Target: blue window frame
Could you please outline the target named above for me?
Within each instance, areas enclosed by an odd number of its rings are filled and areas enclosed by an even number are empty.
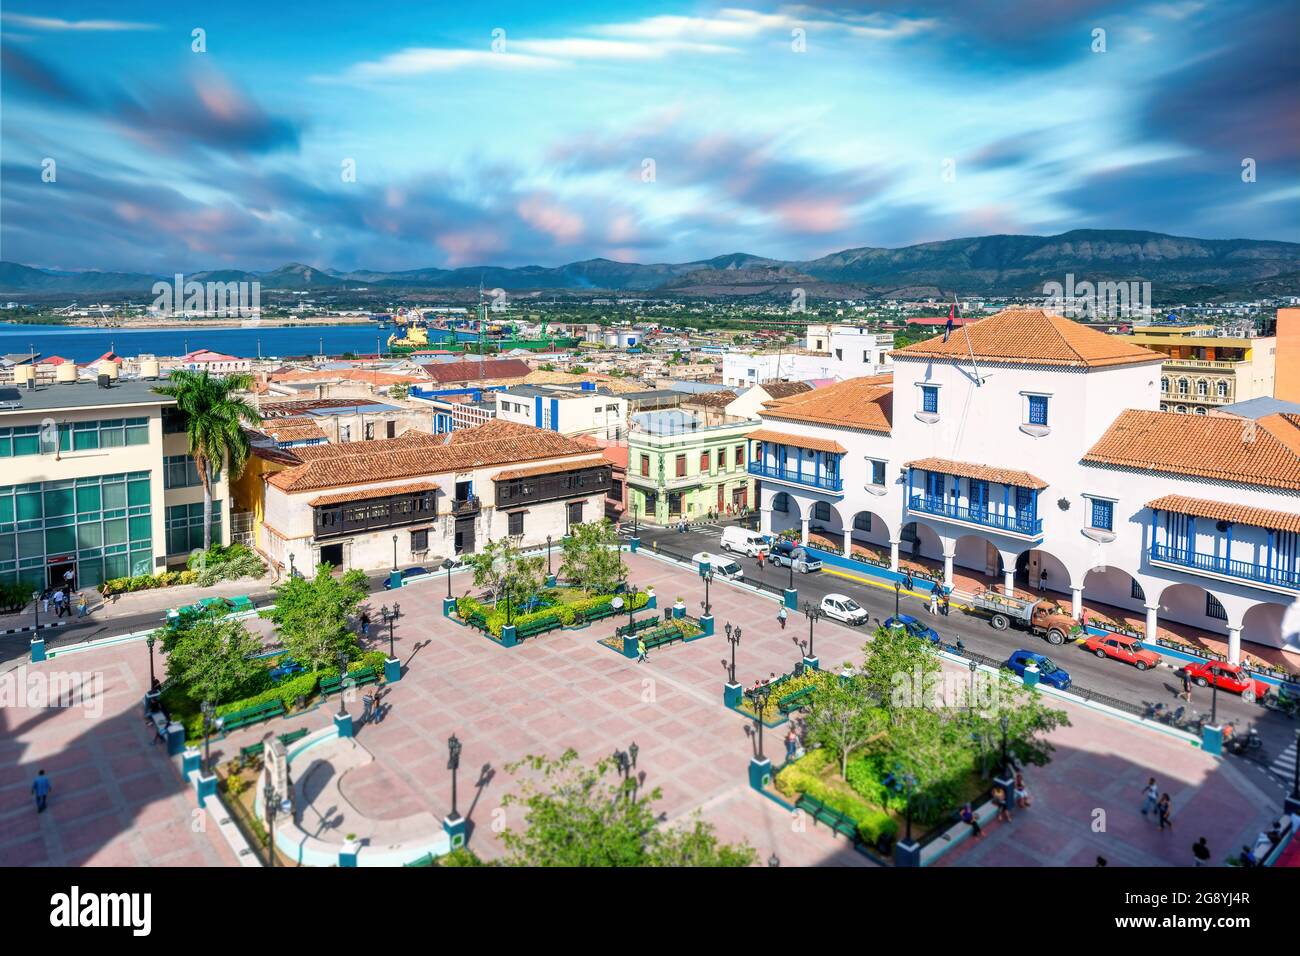
[[[921,386],[922,400],[922,411],[928,413],[937,413],[938,409],[938,386]]]
[[[1098,530],[1113,531],[1113,502],[1100,499],[1091,499],[1090,527]]]
[[[1029,396],[1028,423],[1034,425],[1039,425],[1046,426],[1048,423],[1048,398],[1045,396]]]
[[[873,460],[869,462],[870,466],[870,484],[879,486],[885,483],[885,461]]]

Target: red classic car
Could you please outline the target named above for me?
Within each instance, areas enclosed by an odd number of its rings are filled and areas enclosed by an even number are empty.
[[[1213,680],[1218,688],[1240,694],[1243,700],[1249,703],[1264,698],[1268,692],[1268,685],[1247,673],[1240,665],[1216,661],[1206,661],[1186,666],[1185,671],[1198,686],[1205,687]]]
[[[1108,657],[1134,665],[1139,671],[1158,666],[1161,660],[1159,655],[1142,647],[1137,639],[1122,634],[1092,635],[1083,645],[1085,649],[1103,658]]]

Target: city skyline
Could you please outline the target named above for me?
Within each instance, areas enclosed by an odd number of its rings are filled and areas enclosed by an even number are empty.
[[[311,19],[237,2],[225,6],[69,3],[54,18],[31,6],[4,12],[4,192],[0,258],[51,269],[173,272],[218,268],[272,269],[291,261],[338,269],[553,265],[596,257],[643,263],[700,259],[736,251],[782,259],[807,259],[858,246],[889,246],[996,233],[1053,234],[1077,228],[1142,229],[1203,238],[1297,239],[1300,204],[1300,123],[1285,95],[1300,76],[1297,31],[1282,28],[1293,15],[1280,5],[1082,2],[1042,9],[1033,4],[959,5],[921,1],[848,14],[827,6],[631,5],[614,13],[590,3],[542,13],[514,3],[441,11],[401,3],[364,11],[326,2]]]

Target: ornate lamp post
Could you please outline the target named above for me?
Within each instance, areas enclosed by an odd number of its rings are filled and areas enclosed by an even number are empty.
[[[400,604],[395,603],[391,611],[386,605],[381,607],[381,617],[384,623],[388,625],[390,632],[390,659],[395,659],[394,629],[395,621],[400,615]]]
[[[738,626],[734,627],[729,621],[724,628],[728,642],[730,646],[731,658],[728,672],[729,682],[734,685],[736,683],[735,674],[735,655],[736,647],[740,642],[742,634],[742,628]]]
[[[449,755],[447,767],[451,771],[452,779],[452,805],[449,819],[456,820],[460,817],[457,807],[457,771],[459,766],[462,744],[454,733],[448,740],[448,751]]]
[[[549,533],[546,539],[547,545],[546,549],[547,561],[547,574],[548,578],[552,576],[552,537]]]
[[[808,619],[809,625],[809,632],[807,657],[810,659],[815,659],[814,638],[814,627],[815,623],[822,615],[820,608],[805,600],[803,610]]]
[[[770,685],[763,685],[752,690],[751,695],[755,710],[755,721],[757,729],[757,758],[760,762],[765,759],[763,751],[763,729],[764,725],[763,714],[772,691]]]
[[[264,789],[263,795],[267,818],[269,835],[268,852],[269,859],[268,866],[273,869],[275,865],[275,847],[274,832],[275,818],[278,811],[276,790],[268,776]]]
[[[709,599],[709,589],[715,573],[711,569],[700,573],[705,585],[705,598],[702,605],[704,614],[707,618],[711,613],[711,605]]]
[[[40,618],[40,605],[41,591],[33,591],[32,595],[34,614],[35,618],[34,637],[39,638]]]
[[[289,553],[289,562],[290,566],[289,573],[290,579],[296,578],[296,570],[294,565],[295,557],[294,553]]]
[[[451,572],[454,564],[451,558],[444,559],[443,566],[447,573],[447,597],[452,598]]]
[[[1216,677],[1212,673],[1210,681],[1212,694],[1212,710],[1210,720],[1210,726],[1218,727],[1217,714],[1217,693],[1218,685]]]
[[[895,619],[899,618],[900,612],[901,581],[897,580],[894,582],[895,596]]]
[[[347,669],[348,659],[346,653],[340,651],[338,654],[338,659],[340,671],[340,686],[339,691],[340,709],[338,715],[340,717],[346,717],[347,715],[345,695],[346,691]]]
[[[150,675],[150,691],[154,689],[156,681],[154,666],[154,656],[153,652],[156,641],[155,635],[151,632],[146,639],[146,643],[149,653]]]
[[[639,527],[638,523],[639,509],[639,502],[634,499],[632,504],[633,520],[633,537],[637,537]]]
[[[788,589],[793,590],[795,589],[794,580],[794,556],[792,551],[789,557],[789,580]]]
[[[633,585],[626,582],[624,591],[628,616],[629,634],[636,633],[630,628],[634,621],[634,600],[636,591]]]
[[[210,732],[214,723],[215,707],[210,701],[204,700],[201,705],[201,711],[203,718],[204,745],[202,775],[209,776],[211,772],[210,757]]]
[[[399,536],[395,533],[392,537],[393,547],[393,565],[392,569],[394,572],[398,571],[398,544]]]
[[[978,666],[977,662],[973,659],[968,662],[968,667],[971,675],[969,701],[969,711],[971,718],[973,718],[975,697],[975,683]]]

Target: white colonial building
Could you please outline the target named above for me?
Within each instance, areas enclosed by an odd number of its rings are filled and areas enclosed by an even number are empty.
[[[1296,596],[1300,591],[1300,416],[1275,415],[1259,420],[1193,417],[1159,412],[1162,354],[1038,309],[1010,309],[942,336],[891,353],[894,375],[859,378],[769,403],[761,414],[764,426],[750,435],[750,471],[758,480],[764,530],[821,534],[847,555],[866,549],[897,571],[901,556],[933,561],[950,585],[956,567],[996,581],[1009,591],[1018,583],[1067,595],[1077,617],[1085,601],[1145,616],[1147,634],[1161,621],[1177,622],[1227,637],[1230,660],[1239,660],[1242,639],[1267,646],[1300,649]]]

